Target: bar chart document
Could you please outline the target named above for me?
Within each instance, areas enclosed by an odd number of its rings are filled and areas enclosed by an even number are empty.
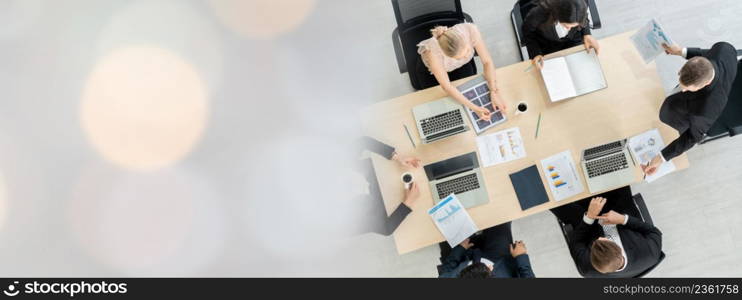
[[[555,102],[576,97],[597,91],[606,88],[607,84],[599,59],[594,51],[581,51],[566,56],[553,58],[545,60],[541,72],[547,91],[552,102]]]
[[[581,173],[577,172],[572,156],[571,151],[565,151],[547,158],[541,161],[542,171],[549,187],[552,195],[557,202],[565,199],[570,198],[583,192],[584,190],[580,176]]]
[[[633,156],[643,165],[646,165],[664,149],[665,145],[659,132],[658,129],[653,129],[628,139],[628,143]],[[675,165],[670,161],[663,163],[653,175],[647,175],[645,180],[650,183],[676,170]]]
[[[476,226],[464,207],[455,195],[451,194],[428,211],[436,226],[446,239],[449,244],[452,248],[459,244],[467,238],[478,231]]]
[[[662,47],[662,43],[669,45],[674,44],[665,31],[656,19],[652,19],[635,34],[631,38],[634,45],[642,57],[645,63],[649,63],[653,61],[664,52],[664,48]]]
[[[525,147],[520,132],[519,128],[516,127],[494,133],[478,137],[477,138],[477,144],[481,161],[484,167],[487,167],[511,161],[522,158],[526,156]]]

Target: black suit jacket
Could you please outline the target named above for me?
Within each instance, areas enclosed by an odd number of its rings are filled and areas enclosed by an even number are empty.
[[[661,253],[662,245],[662,234],[660,230],[636,217],[630,216],[626,225],[617,225],[620,238],[626,254],[628,263],[625,269],[619,272],[604,274],[597,271],[592,265],[590,261],[590,248],[593,241],[604,235],[602,227],[598,224],[597,219],[594,224],[589,225],[584,222],[579,222],[574,229],[571,239],[573,243],[572,254],[575,259],[577,266],[585,277],[620,278],[631,278],[640,274],[658,262]]]
[[[410,208],[401,203],[388,217],[379,186],[376,177],[376,173],[369,158],[363,161],[364,175],[369,184],[370,195],[362,198],[363,204],[366,209],[363,215],[368,218],[367,222],[368,226],[362,231],[367,232],[373,232],[387,236],[392,234],[412,211]],[[394,148],[373,138],[364,136],[359,143],[362,151],[367,150],[382,156],[390,160],[395,152]]]
[[[555,24],[547,24],[549,19],[549,15],[545,8],[540,5],[538,5],[529,11],[524,20],[522,27],[523,37],[523,41],[527,48],[531,59],[539,55],[544,55],[574,46],[582,43],[584,35],[591,35],[589,19],[586,24],[571,29],[565,37],[559,38],[554,27]]]
[[[703,56],[710,60],[715,70],[715,77],[710,85],[696,92],[682,92],[671,95],[664,101],[660,111],[660,120],[679,131],[680,136],[663,149],[662,154],[667,161],[687,151],[704,138],[706,133],[721,115],[726,105],[732,85],[736,76],[737,66],[737,55],[735,47],[725,41],[716,44],[709,50],[697,48],[688,48],[687,57],[689,59],[698,56]]]

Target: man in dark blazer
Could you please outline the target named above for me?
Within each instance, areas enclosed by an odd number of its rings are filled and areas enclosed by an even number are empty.
[[[441,263],[439,267],[440,273],[439,277],[444,278],[529,278],[535,277],[531,267],[525,244],[521,241],[513,242],[510,222],[486,229],[480,234],[464,241],[446,253],[442,251]]]
[[[737,72],[737,52],[734,46],[725,42],[720,42],[713,45],[712,49],[688,48],[682,48],[677,45],[664,45],[666,53],[686,57],[688,61],[679,72],[679,86],[673,94],[666,98],[660,110],[660,120],[679,131],[680,137],[668,144],[647,166],[643,166],[645,173],[649,175],[653,174],[664,161],[668,161],[682,154],[704,139],[707,132],[720,116],[725,108]]]
[[[571,254],[582,274],[586,277],[621,278],[630,278],[635,277],[656,264],[661,256],[662,242],[662,234],[659,229],[643,221],[638,210],[632,200],[630,187],[626,187],[605,193],[591,199],[586,199],[553,209],[552,212],[562,221],[574,227],[573,233],[569,238]]]
[[[413,205],[419,196],[419,189],[416,183],[413,182],[408,190],[405,190],[405,196],[400,205],[388,216],[377,180],[375,171],[369,157],[361,161],[360,169],[369,185],[369,194],[361,196],[359,200],[352,203],[359,219],[356,225],[360,227],[355,233],[365,233],[372,232],[387,236],[392,234],[412,210]],[[360,152],[367,151],[377,154],[387,159],[397,161],[399,164],[408,168],[420,168],[420,160],[416,158],[402,155],[396,152],[395,148],[390,146],[370,137],[362,137],[359,142]]]

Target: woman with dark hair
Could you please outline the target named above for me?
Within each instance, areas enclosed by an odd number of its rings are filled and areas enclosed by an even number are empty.
[[[582,44],[588,49],[594,49],[598,54],[599,48],[598,42],[591,34],[586,0],[539,0],[538,4],[530,10],[524,21],[522,28],[525,43],[533,63],[540,69],[543,64],[543,56],[558,51]]]

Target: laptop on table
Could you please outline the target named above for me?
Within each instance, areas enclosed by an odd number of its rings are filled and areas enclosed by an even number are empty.
[[[586,179],[590,193],[594,194],[599,192],[613,189],[628,185],[633,182],[637,166],[628,148],[626,139],[617,141],[586,149],[582,153],[582,159],[581,164],[583,173]]]
[[[478,206],[489,202],[488,195],[479,166],[476,151],[463,155],[451,158],[428,165],[424,166],[425,173],[429,181],[430,189],[436,204],[451,194],[455,194],[462,204],[467,208]]]

